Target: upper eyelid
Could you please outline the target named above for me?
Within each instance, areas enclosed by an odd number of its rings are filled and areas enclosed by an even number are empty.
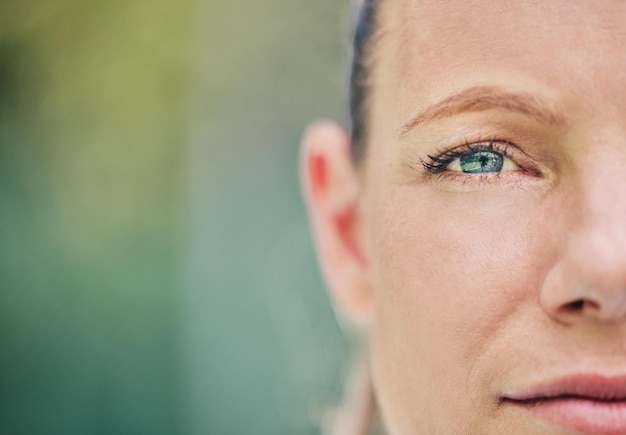
[[[516,147],[508,141],[492,139],[493,140],[480,140],[471,142],[467,141],[463,144],[444,151],[438,151],[438,153],[434,155],[428,155],[429,158],[440,156],[457,156],[468,152],[489,150],[501,153],[506,156],[509,152],[510,147]]]

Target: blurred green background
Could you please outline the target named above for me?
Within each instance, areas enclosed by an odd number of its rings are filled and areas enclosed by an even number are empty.
[[[298,139],[307,122],[319,116],[344,119],[349,4],[335,0],[178,0],[1,0],[0,5],[0,434],[316,434],[327,409],[337,403],[350,351],[337,326],[315,264],[297,180]]]

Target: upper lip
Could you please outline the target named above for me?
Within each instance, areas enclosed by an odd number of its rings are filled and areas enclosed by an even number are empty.
[[[510,401],[525,402],[566,398],[577,398],[600,401],[617,401],[626,400],[626,375],[616,376],[608,376],[600,374],[577,374],[554,379],[526,388],[504,392],[501,399]]]

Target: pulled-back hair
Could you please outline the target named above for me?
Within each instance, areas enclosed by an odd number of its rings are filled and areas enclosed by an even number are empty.
[[[367,102],[369,90],[371,66],[369,60],[371,52],[371,43],[376,23],[376,15],[378,0],[363,0],[358,16],[354,32],[352,61],[350,79],[350,112],[351,122],[352,156],[354,161],[358,162],[362,160],[366,150],[367,126]]]
[[[361,0],[354,31],[352,58],[352,64],[350,72],[350,112],[352,145],[351,152],[354,163],[358,164],[363,160],[367,147],[368,101],[371,89],[372,53],[372,48],[376,26],[378,5],[381,0]],[[369,362],[366,351],[362,350],[345,389],[342,407],[337,410],[332,420],[324,433],[330,435],[364,435],[380,433],[380,422],[370,374]]]
[[[358,164],[363,159],[366,152],[368,107],[368,100],[371,89],[370,75],[372,70],[371,54],[376,25],[378,4],[381,0],[361,0],[356,23],[354,28],[352,60],[350,74],[350,96],[349,103],[351,123],[351,137],[352,143],[351,152],[354,163]],[[331,420],[322,433],[328,435],[368,435],[381,433],[381,424],[379,419],[376,401],[371,380],[368,353],[362,348],[344,391],[343,403],[339,409],[334,412]]]

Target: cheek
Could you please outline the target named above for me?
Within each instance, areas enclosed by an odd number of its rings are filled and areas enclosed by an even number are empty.
[[[473,379],[476,362],[485,363],[481,355],[500,335],[507,334],[507,323],[523,305],[536,300],[541,280],[541,234],[535,230],[540,211],[534,198],[522,192],[499,192],[451,193],[424,186],[403,186],[395,188],[378,209],[382,211],[374,223],[374,233],[377,303],[373,350],[376,382],[382,400],[394,404],[390,413],[398,415],[397,420],[419,422],[420,430],[441,430],[441,427],[427,427],[427,422],[451,424],[446,430],[459,430],[488,412],[488,386],[485,379]],[[475,408],[482,403],[486,406],[483,410]],[[483,366],[479,373],[489,373]]]

